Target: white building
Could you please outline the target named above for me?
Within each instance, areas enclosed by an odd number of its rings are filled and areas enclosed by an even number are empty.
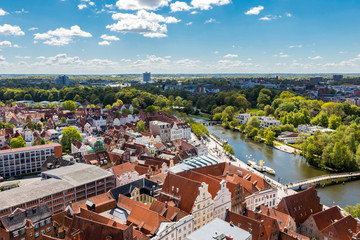
[[[93,126],[95,127],[99,127],[106,126],[106,118],[102,116],[98,117],[94,117],[92,120],[93,122]]]
[[[179,221],[175,222],[162,222],[155,237],[152,238],[152,240],[174,240],[185,239],[187,235],[191,234],[193,229],[193,217],[191,214],[180,219]]]
[[[226,186],[226,181],[224,180],[223,179],[220,183],[220,188],[217,194],[214,198],[214,217],[216,218],[225,219],[225,214],[227,209],[231,210],[231,193],[229,190]]]
[[[28,147],[12,149],[4,150],[0,151],[0,176],[8,177],[9,176],[14,176],[23,174],[40,172],[42,164],[49,156],[61,157],[62,153],[62,146],[56,143],[54,144],[40,145]]]
[[[316,132],[318,131],[323,132],[331,132],[335,131],[333,129],[323,128],[324,127],[313,125],[307,124],[305,125],[299,125],[298,128],[298,133],[303,133],[312,135]]]
[[[275,119],[274,117],[266,116],[258,116],[257,118],[259,119],[260,123],[260,127],[265,128],[271,127],[274,126],[279,126],[281,125],[280,121]]]
[[[239,115],[235,117],[238,119],[239,119],[239,123],[242,124],[247,124],[247,123],[251,117],[252,116],[248,113],[241,113],[243,114],[239,114]]]
[[[171,139],[171,126],[170,124],[166,122],[156,121],[151,121],[150,124],[150,130],[151,134],[155,135],[159,135],[163,143],[164,142],[169,142]]]
[[[31,143],[31,146],[34,142],[34,136],[32,131],[30,130],[25,130],[24,133],[24,139],[27,143]]]
[[[174,123],[171,129],[171,138],[170,140],[172,141],[182,139],[183,135],[183,129],[178,127],[179,126],[175,123]]]
[[[261,205],[265,205],[269,207],[269,208],[273,208],[277,206],[279,200],[277,199],[278,191],[277,189],[271,189],[273,188],[257,192],[245,198],[246,205],[249,210],[253,210],[254,211],[257,207]]]

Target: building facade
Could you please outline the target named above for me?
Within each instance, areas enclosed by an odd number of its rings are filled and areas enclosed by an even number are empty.
[[[54,144],[40,145],[29,147],[20,148],[14,149],[4,150],[0,152],[0,176],[5,177],[14,176],[24,174],[40,172],[42,164],[48,157],[53,156],[57,158],[61,157],[62,153],[62,146],[56,143]]]
[[[156,121],[151,121],[150,124],[150,133],[154,135],[159,135],[163,143],[164,142],[169,142],[171,139],[171,126],[170,124],[166,122]]]

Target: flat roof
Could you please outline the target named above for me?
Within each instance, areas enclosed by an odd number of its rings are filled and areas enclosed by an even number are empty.
[[[232,227],[228,222],[226,222],[218,218],[215,218],[210,222],[199,229],[193,232],[189,235],[188,234],[187,239],[192,240],[214,239],[218,236],[224,235],[226,236],[230,236],[235,240],[250,240],[252,235],[249,232],[242,229],[233,225]]]
[[[59,143],[55,143],[51,144],[39,145],[34,146],[19,148],[3,150],[0,151],[0,155],[2,154],[6,154],[20,152],[36,150],[44,149],[48,148],[52,148],[58,146],[62,147],[61,146]]]
[[[67,166],[56,169],[50,170],[42,174],[52,178],[37,181],[27,185],[2,192],[0,192],[0,210],[6,209],[12,207],[31,201],[43,198],[50,195],[92,182],[108,177],[113,176],[111,173],[96,166],[78,163],[70,166]]]

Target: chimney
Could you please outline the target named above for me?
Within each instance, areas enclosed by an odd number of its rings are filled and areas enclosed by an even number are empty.
[[[165,202],[165,206],[167,209],[168,205],[168,202],[166,200]]]
[[[230,226],[233,227],[234,227],[234,225],[232,221],[230,221]]]
[[[233,240],[235,239],[231,236],[226,236],[225,239],[228,240]]]
[[[284,232],[287,233],[288,233],[288,231],[287,227],[284,227]]]

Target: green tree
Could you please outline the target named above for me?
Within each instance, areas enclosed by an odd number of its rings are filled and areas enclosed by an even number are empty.
[[[360,218],[360,203],[358,203],[354,206],[351,206],[349,205],[344,208],[345,211],[350,214],[355,218]]]
[[[137,123],[136,127],[137,131],[137,132],[142,133],[140,132],[145,132],[145,122],[141,120]]]
[[[160,110],[161,109],[157,106],[151,105],[152,106],[148,106],[145,110],[145,112],[156,112]]]
[[[114,104],[113,102],[113,107],[118,107],[122,105],[123,105],[123,101],[119,99],[117,99],[117,100]]]
[[[272,146],[273,146],[274,141],[275,139],[276,133],[270,130],[271,129],[266,129],[264,132],[265,144]]]
[[[321,126],[327,128],[328,126],[328,115],[326,113],[322,112],[320,113],[316,116],[316,117],[311,120],[311,124]]]
[[[112,106],[108,104],[108,105],[105,106],[105,109],[111,109],[112,107]]]
[[[65,124],[67,119],[65,117],[61,117],[61,120],[60,120],[62,124]]]
[[[12,138],[10,142],[10,146],[12,149],[17,148],[19,148],[26,147],[26,143],[24,139],[22,138],[24,137],[19,136],[16,138]]]
[[[258,128],[260,127],[260,123],[259,119],[255,116],[252,116],[249,120],[247,124],[248,126],[252,126],[254,128]]]
[[[342,121],[341,117],[335,115],[331,115],[328,121],[329,123],[329,128],[336,130],[342,123]]]
[[[259,132],[258,128],[254,128],[249,132],[248,137],[249,137],[253,139],[258,135],[258,130]]]
[[[235,154],[234,148],[227,143],[223,145],[223,148],[226,154],[233,155]]]
[[[72,143],[75,139],[81,142],[82,142],[82,138],[80,133],[76,128],[72,127],[65,127],[62,132],[62,136],[60,141],[62,146],[65,151],[71,149],[71,145]]]
[[[70,100],[63,102],[61,106],[64,110],[75,111],[77,107],[75,102]]]

